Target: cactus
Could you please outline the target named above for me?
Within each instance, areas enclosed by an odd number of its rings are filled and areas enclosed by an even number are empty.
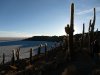
[[[92,48],[91,49],[91,44],[94,40],[94,29],[96,17],[95,11],[96,13],[95,7],[94,10],[94,14],[93,21],[92,23],[90,19],[89,28],[89,46],[90,52]]]
[[[38,55],[40,55],[41,48],[41,44],[38,48]]]
[[[12,50],[12,54],[11,65],[13,66],[15,63],[14,51],[15,50]]]
[[[19,59],[19,54],[20,48],[16,50],[16,57],[18,61]]]
[[[2,64],[6,63],[5,62],[5,54],[3,52],[3,57]]]
[[[47,43],[45,43],[45,55],[46,57],[47,47]]]
[[[94,16],[93,23],[91,23],[91,36],[90,34],[91,38],[91,42],[95,41],[94,40],[94,32],[95,20],[95,7],[94,10]]]
[[[32,47],[30,50],[30,64],[32,64]]]
[[[69,33],[68,45],[68,49],[70,53],[71,57],[73,54],[73,38],[74,26],[74,3],[72,3],[71,6],[71,14],[70,25],[70,27],[68,23],[66,28],[65,26],[65,30],[68,35]]]
[[[91,43],[90,38],[91,26],[91,19],[90,19],[88,32],[88,36],[89,42],[88,41],[89,47],[89,51],[90,49]]]
[[[91,30],[92,29],[91,31],[95,32],[94,31],[94,29],[96,17],[95,12],[95,7],[94,9],[94,14],[93,23],[91,24],[92,26]]]
[[[91,20],[90,18],[89,27],[88,31],[90,34],[91,28]]]
[[[69,33],[70,29],[69,24],[68,23],[66,28],[65,26],[65,31],[68,35],[70,32]]]

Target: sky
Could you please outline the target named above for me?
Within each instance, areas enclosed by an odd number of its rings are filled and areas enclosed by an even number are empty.
[[[93,9],[95,6],[96,10],[96,20],[95,31],[97,28],[100,29],[99,21],[100,19],[100,0],[0,0],[0,37],[26,37],[37,36],[41,35],[52,36],[56,35],[58,36],[62,35],[66,35],[65,31],[64,29],[67,24],[70,24],[70,6],[72,2],[74,3],[75,7],[75,20],[74,25],[75,34],[77,33],[81,33],[82,31],[82,26],[84,22],[85,24],[85,31],[87,32],[89,24],[89,20],[93,18]]]

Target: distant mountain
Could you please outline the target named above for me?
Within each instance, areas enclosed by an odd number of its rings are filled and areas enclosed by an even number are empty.
[[[63,40],[64,36],[33,36],[33,37],[25,39],[23,40],[26,41],[47,41],[58,42]]]
[[[21,40],[26,39],[23,37],[0,37],[0,41],[10,41]]]
[[[65,36],[65,35],[61,36],[35,36],[22,40],[25,41],[49,41],[56,42],[63,41],[63,40]],[[74,40],[75,38],[77,42],[80,38],[81,38],[82,34],[75,34],[74,36]],[[97,38],[98,40],[100,37],[100,31],[96,32],[94,32],[94,34]],[[88,33],[85,33],[85,37],[87,38],[88,37]]]

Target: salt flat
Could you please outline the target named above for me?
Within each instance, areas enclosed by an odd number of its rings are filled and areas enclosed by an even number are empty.
[[[5,62],[7,62],[11,60],[12,54],[12,50],[14,49],[15,50],[19,48],[20,48],[20,59],[27,58],[29,57],[29,51],[31,47],[33,50],[33,55],[37,54],[37,50],[40,44],[44,45],[46,42],[49,50],[51,46],[54,45],[55,42],[51,42],[41,41],[22,41],[19,39],[14,39],[16,40],[12,39],[14,40],[9,39],[11,40],[1,40],[0,43],[0,64],[2,61],[2,56],[4,52],[6,57],[5,60]],[[41,52],[44,52],[44,48],[42,48]]]

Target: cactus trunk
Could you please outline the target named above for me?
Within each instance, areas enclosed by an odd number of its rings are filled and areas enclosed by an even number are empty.
[[[32,47],[30,50],[30,64],[32,64]]]
[[[46,57],[47,47],[47,42],[45,45],[45,55]]]
[[[95,39],[94,36],[94,28],[96,19],[96,15],[95,12],[96,12],[94,7],[94,14],[93,21],[92,23],[90,19],[89,28],[89,49],[91,53],[92,51],[92,44]]]
[[[3,59],[2,64],[6,63],[5,62],[5,54],[3,52]]]
[[[70,24],[70,28],[69,39],[68,43],[69,41],[69,49],[71,57],[73,54],[73,37],[74,25],[74,4],[72,2],[71,7],[71,15]]]
[[[12,67],[15,63],[15,61],[14,50],[12,50],[12,60],[11,58]]]
[[[20,49],[21,48],[17,49],[16,53],[16,57],[18,61],[19,59],[19,53]]]
[[[94,15],[93,24],[92,22],[91,27],[90,38],[91,44],[94,40],[94,32],[95,20],[95,7],[94,10]]]

